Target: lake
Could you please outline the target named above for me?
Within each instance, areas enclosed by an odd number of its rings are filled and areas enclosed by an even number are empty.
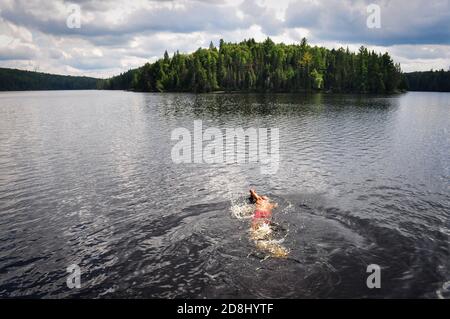
[[[158,94],[115,91],[0,92],[0,297],[79,298],[224,298],[228,297],[271,298],[359,298],[370,297],[450,298],[450,94],[413,92],[399,95],[381,96],[314,94]],[[171,138],[174,130],[182,128],[194,133],[194,121],[201,121],[203,131],[212,127],[224,132],[226,128],[268,128],[270,132],[279,130],[279,161],[276,170],[269,175],[261,169],[261,162],[228,163],[174,163],[172,150],[178,141]],[[289,251],[288,258],[272,258],[257,250],[247,231],[251,221],[238,213],[249,209],[247,198],[250,186],[276,201],[279,207],[274,210],[274,220],[279,226],[279,240]],[[381,288],[367,288],[368,265],[379,265]],[[80,272],[80,288],[69,288],[67,267],[78,265]],[[192,156],[202,155],[193,145]]]

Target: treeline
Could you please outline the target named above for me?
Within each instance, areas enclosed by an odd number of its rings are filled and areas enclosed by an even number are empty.
[[[226,43],[221,39],[218,49],[211,43],[208,49],[201,48],[191,54],[181,54],[177,52],[171,57],[165,52],[164,57],[153,63],[148,63],[141,67],[103,81],[102,88],[109,89],[119,89],[154,92],[173,91],[201,92],[224,91],[295,92],[317,90],[337,92],[386,93],[406,90],[406,83],[399,64],[395,64],[388,53],[379,54],[362,47],[355,53],[343,48],[330,50],[323,47],[310,46],[305,39],[294,45],[276,44],[269,38],[260,44],[252,39],[237,43]]]
[[[408,84],[408,89],[412,91],[433,91],[450,92],[450,71],[445,71],[442,69],[438,71],[415,72],[405,73]]]
[[[100,85],[99,79],[88,77],[71,76],[57,75],[37,72],[20,70],[16,69],[0,68],[0,91],[10,91],[33,90],[72,90],[95,89]]]

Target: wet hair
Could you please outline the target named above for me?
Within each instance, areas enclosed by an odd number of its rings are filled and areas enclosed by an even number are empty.
[[[254,197],[253,196],[249,196],[248,199],[249,203],[252,204],[256,203],[256,201]]]

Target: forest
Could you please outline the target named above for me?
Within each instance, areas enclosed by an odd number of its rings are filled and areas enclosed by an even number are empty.
[[[407,91],[450,91],[450,70],[402,73],[400,65],[395,63],[388,53],[380,54],[361,46],[357,52],[351,52],[348,48],[331,49],[308,45],[306,38],[297,44],[276,44],[268,37],[264,42],[257,42],[253,39],[245,40],[239,43],[227,43],[221,40],[218,48],[211,43],[209,48],[200,48],[191,54],[174,53],[171,58],[166,51],[161,59],[107,79],[100,79],[89,77],[57,75],[23,70],[0,68],[0,91],[19,90],[62,90],[95,89],[126,90],[146,92],[212,92],[216,91],[275,92],[301,92],[312,91],[362,93],[391,93]]]
[[[442,69],[438,71],[432,71],[434,70],[423,72],[417,72],[405,73],[407,79],[408,89],[411,91],[431,91],[450,92],[450,71],[445,71]]]
[[[238,43],[227,43],[221,40],[218,48],[211,43],[209,48],[200,48],[192,54],[174,53],[171,58],[166,50],[164,57],[153,63],[148,63],[139,68],[131,70],[101,82],[100,86],[104,89],[118,89],[148,92],[197,92],[230,91],[281,92],[323,91],[330,92],[388,93],[407,90],[407,84],[399,64],[395,64],[388,53],[380,54],[362,47],[356,53],[344,48],[332,49],[309,45],[305,38],[298,44],[276,44],[268,37],[263,43],[251,39]]]
[[[16,69],[0,68],[0,91],[11,91],[34,90],[71,90],[92,89],[96,89],[100,80],[95,78],[74,76],[57,75],[37,72],[20,70]]]

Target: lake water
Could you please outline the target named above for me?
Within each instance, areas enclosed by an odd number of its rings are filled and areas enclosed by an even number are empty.
[[[131,298],[152,297],[259,297],[313,298],[408,297],[450,297],[450,94],[417,92],[390,96],[331,95],[173,94],[153,94],[111,91],[59,91],[55,92],[18,92],[0,93],[0,296]],[[274,175],[263,174],[260,163],[175,164],[170,155],[176,142],[170,139],[173,129],[184,127],[193,133],[195,120],[201,120],[204,128],[279,128],[279,167]],[[249,186],[279,203],[273,214],[285,247],[290,251],[288,258],[267,258],[248,237],[249,219],[236,218],[239,212],[249,209],[246,199]],[[378,264],[381,270],[381,288],[369,289],[366,284],[367,265]],[[81,269],[81,288],[69,289],[67,267],[76,263]]]

